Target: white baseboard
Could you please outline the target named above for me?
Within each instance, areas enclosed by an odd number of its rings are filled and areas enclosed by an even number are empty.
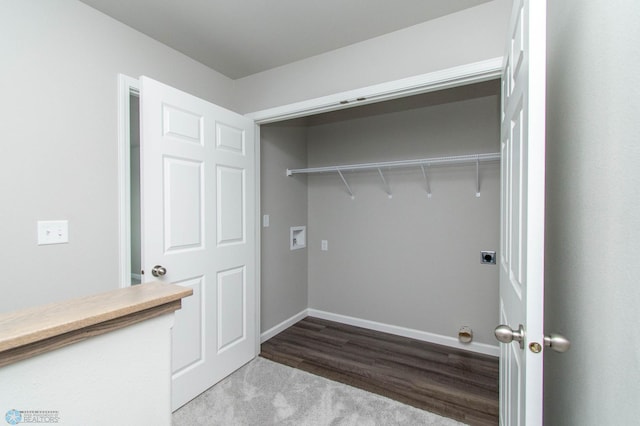
[[[309,316],[308,309],[304,309],[304,310],[296,314],[273,327],[266,331],[262,333],[261,332],[260,343],[263,343],[306,317]]]
[[[398,326],[347,316],[309,308],[304,310],[285,320],[261,334],[260,342],[263,343],[306,317],[309,316],[341,323],[387,333],[464,350],[497,357],[499,356],[499,347],[487,344],[474,342],[466,344],[460,343],[456,338]]]
[[[427,342],[469,351],[498,357],[500,352],[499,347],[487,344],[474,342],[466,344],[461,343],[455,338],[403,327],[386,324],[358,318],[312,309],[308,309],[308,315],[314,317],[364,328],[397,335]]]

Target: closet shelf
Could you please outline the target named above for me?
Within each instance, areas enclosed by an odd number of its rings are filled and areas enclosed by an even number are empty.
[[[422,165],[426,166],[445,165],[478,162],[500,161],[500,153],[488,153],[486,154],[475,154],[418,159],[391,161],[387,162],[365,163],[308,168],[294,169],[287,169],[287,177],[296,174],[306,174],[330,172],[360,170],[384,168],[390,168],[414,166],[418,166]]]
[[[354,196],[342,172],[346,171],[369,170],[377,169],[385,187],[388,197],[392,198],[391,189],[383,174],[382,169],[416,166],[420,166],[425,180],[427,193],[430,198],[431,196],[428,173],[428,167],[433,166],[462,164],[467,163],[476,163],[476,196],[480,197],[479,164],[481,162],[500,161],[500,153],[486,153],[484,154],[474,154],[417,159],[382,162],[353,164],[330,166],[295,169],[286,169],[287,176],[291,176],[295,174],[308,174],[334,172],[338,173],[352,199]]]

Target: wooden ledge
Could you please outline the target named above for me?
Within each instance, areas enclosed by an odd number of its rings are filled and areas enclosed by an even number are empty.
[[[154,282],[115,290],[100,294],[42,306],[25,309],[0,315],[0,367],[92,337],[122,328],[181,308],[181,299],[192,295],[192,289],[174,285]]]

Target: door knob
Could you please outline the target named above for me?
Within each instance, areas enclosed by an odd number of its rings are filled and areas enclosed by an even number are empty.
[[[167,271],[166,268],[160,265],[157,265],[153,267],[151,272],[154,277],[158,277],[163,276],[165,275]]]
[[[497,340],[503,343],[509,343],[513,341],[519,342],[520,349],[524,349],[524,341],[525,333],[524,328],[522,324],[520,324],[518,329],[516,332],[507,325],[500,325],[495,329],[494,333]]]
[[[552,333],[548,336],[544,336],[544,346],[548,347],[557,352],[561,353],[565,352],[570,348],[571,344],[570,340],[563,336],[559,334]]]

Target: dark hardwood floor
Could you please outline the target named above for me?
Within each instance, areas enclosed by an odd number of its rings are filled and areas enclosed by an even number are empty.
[[[315,318],[307,317],[261,345],[261,357],[388,397],[401,402],[473,425],[498,425],[498,359],[496,358],[407,338]]]

